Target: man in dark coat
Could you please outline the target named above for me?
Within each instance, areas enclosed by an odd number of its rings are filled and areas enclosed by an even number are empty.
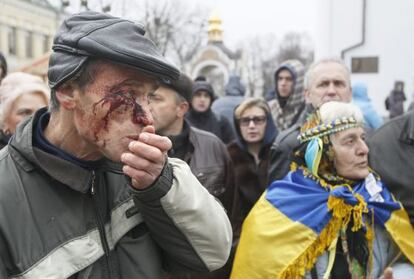
[[[191,106],[186,116],[186,118],[192,126],[196,127],[196,128],[210,132],[214,134],[219,138],[226,144],[234,139],[233,129],[232,131],[231,125],[227,118],[213,112],[211,108],[213,102],[216,98],[213,88],[209,82],[205,81],[196,81],[193,86],[191,102]]]
[[[234,195],[234,182],[233,167],[229,155],[223,142],[213,134],[196,128],[188,124],[184,117],[188,109],[192,93],[192,80],[184,74],[181,74],[180,78],[176,81],[168,83],[161,83],[160,87],[156,90],[151,98],[150,108],[152,113],[157,134],[166,136],[172,141],[172,147],[168,152],[169,157],[178,158],[187,162],[191,170],[205,188],[222,203],[230,218],[232,214]],[[227,278],[223,273],[227,274],[226,270],[218,270],[217,272],[207,273],[174,272],[170,277],[175,279],[180,278]]]
[[[402,115],[404,112],[404,108],[403,104],[406,100],[406,97],[404,91],[404,83],[401,81],[396,81],[393,89],[388,96],[385,101],[385,106],[386,108],[389,112],[389,118],[391,119],[398,116]]]
[[[368,145],[370,149],[369,158],[370,164],[375,171],[377,171],[390,190],[403,204],[410,217],[410,221],[414,226],[414,135],[414,111],[409,112],[386,123],[376,131],[368,140]]]

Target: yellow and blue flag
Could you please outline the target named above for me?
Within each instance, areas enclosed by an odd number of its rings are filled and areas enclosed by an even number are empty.
[[[342,185],[327,187],[321,185],[321,181],[309,174],[307,170],[300,168],[288,174],[284,179],[272,183],[255,205],[247,217],[243,225],[240,241],[237,249],[231,279],[301,278],[313,267],[318,257],[335,244],[341,228],[353,217],[355,229],[363,229],[368,231],[369,227],[364,220],[372,220],[386,228],[405,256],[414,264],[414,230],[402,205],[396,201],[381,181],[376,179],[370,173],[371,181],[366,180],[352,186]]]

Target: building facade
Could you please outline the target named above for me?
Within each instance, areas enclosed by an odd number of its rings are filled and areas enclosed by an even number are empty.
[[[10,72],[17,71],[25,71],[34,74],[45,76],[48,63],[48,52],[50,51],[54,34],[60,22],[59,12],[45,0],[0,0],[0,50],[6,57]]]
[[[393,88],[396,81],[402,81],[404,85],[404,90],[408,100],[405,105],[408,106],[414,90],[414,39],[411,35],[413,31],[414,21],[410,11],[414,11],[414,1],[408,0],[389,1],[385,0],[350,0],[344,1],[318,0],[318,9],[317,36],[315,42],[315,59],[334,56],[342,57],[351,70],[351,81],[362,81],[368,85],[368,93],[377,111],[384,116],[388,114],[385,109],[384,100]]]

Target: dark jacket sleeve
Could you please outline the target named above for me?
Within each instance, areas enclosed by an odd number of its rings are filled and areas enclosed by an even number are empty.
[[[294,149],[300,144],[297,140],[297,137],[299,133],[299,125],[295,125],[278,135],[270,150],[269,169],[268,174],[268,178],[269,184],[276,180],[283,178],[289,171]]]
[[[168,266],[173,270],[212,271],[216,270],[225,264],[230,252],[232,237],[231,225],[225,211],[221,205],[199,182],[186,163],[178,159],[169,158],[169,163],[153,186],[143,191],[137,191],[133,190],[134,200],[144,219],[150,231],[152,237],[162,249]]]

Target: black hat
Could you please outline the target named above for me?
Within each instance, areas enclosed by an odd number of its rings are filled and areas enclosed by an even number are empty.
[[[162,84],[174,90],[175,91],[189,102],[191,102],[192,95],[193,81],[186,75],[182,73],[181,74],[178,80],[174,80],[169,82],[162,82]]]
[[[212,101],[215,100],[215,94],[213,88],[209,82],[205,81],[196,81],[194,84],[193,89],[192,91],[193,95],[197,92],[202,90],[207,92],[209,95]]]
[[[50,57],[48,74],[49,84],[52,89],[57,87],[74,76],[80,70],[87,60],[91,57],[109,60],[112,62],[129,66],[161,80],[177,79],[179,75],[179,71],[163,57],[158,49],[153,42],[144,36],[145,32],[144,27],[131,21],[96,12],[88,11],[73,15],[66,19],[60,27],[55,36],[52,48],[53,52]]]

